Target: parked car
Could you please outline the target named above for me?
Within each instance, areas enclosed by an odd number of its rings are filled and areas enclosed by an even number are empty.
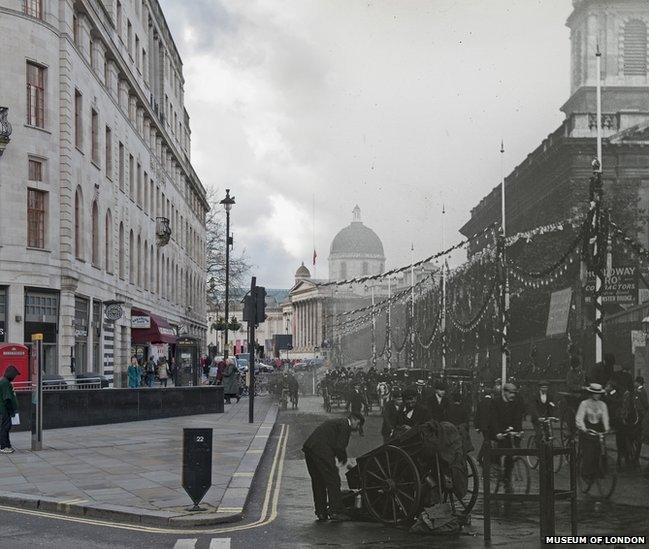
[[[249,363],[248,359],[243,357],[243,355],[240,355],[236,357],[237,368],[238,368],[240,372],[247,372],[249,367]]]

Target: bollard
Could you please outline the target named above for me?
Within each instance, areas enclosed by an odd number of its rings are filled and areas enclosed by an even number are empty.
[[[491,468],[491,448],[489,443],[487,443],[484,448],[483,463],[483,495],[484,499],[483,504],[483,521],[484,531],[483,536],[485,545],[490,545],[491,541],[491,509],[490,494],[491,488],[490,484]]]
[[[182,486],[193,502],[193,507],[187,511],[205,511],[198,505],[211,486],[212,472],[212,440],[213,430],[209,428],[201,428],[197,429],[185,428],[183,432],[183,457]]]

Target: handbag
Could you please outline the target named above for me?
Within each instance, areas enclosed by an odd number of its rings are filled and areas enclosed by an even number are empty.
[[[11,424],[14,426],[20,425],[20,417],[18,412],[16,412],[14,416],[12,416],[11,420]]]

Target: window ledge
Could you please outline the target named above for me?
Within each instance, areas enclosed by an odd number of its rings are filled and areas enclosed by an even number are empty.
[[[91,160],[91,164],[98,170],[101,170],[101,167],[95,160]]]
[[[85,263],[87,262],[83,259],[79,257],[75,257],[76,261],[83,263]]]
[[[76,150],[82,155],[84,155],[84,153],[82,149],[77,145],[75,145]]]
[[[24,127],[35,130],[40,131],[49,135],[51,135],[51,132],[43,127],[32,125],[26,123],[25,125],[24,123]]]
[[[26,246],[26,249],[32,251],[42,252],[47,253],[52,253],[52,251],[51,249],[43,248],[36,247]]]

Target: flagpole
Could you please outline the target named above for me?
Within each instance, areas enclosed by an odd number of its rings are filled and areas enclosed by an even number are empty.
[[[410,341],[410,368],[413,369],[414,367],[414,326],[415,322],[414,317],[414,255],[414,244],[411,244],[411,318]]]
[[[441,320],[442,342],[442,372],[445,372],[446,368],[446,343],[445,339],[446,335],[446,258],[442,265],[442,301]],[[445,207],[443,203],[442,214],[442,250],[445,250]]]
[[[316,258],[317,260],[316,248],[315,225],[315,192],[313,195],[313,200],[312,209],[313,213],[312,218],[313,230],[312,228],[313,234],[313,258],[314,278],[317,279],[317,265]]]
[[[596,93],[597,111],[596,115],[597,137],[597,159],[599,164],[595,175],[598,180],[598,188],[601,193],[601,180],[603,167],[602,148],[602,135],[601,120],[602,116],[601,93],[601,52],[597,43],[596,54],[596,76],[597,80]],[[596,277],[595,292],[595,325],[596,329],[595,348],[595,363],[602,362],[603,332],[602,311],[603,307],[602,298],[602,289],[603,283],[601,269],[601,265],[596,265],[595,270]],[[596,211],[596,215],[600,217],[601,203],[600,206]],[[597,257],[602,253],[597,244]],[[599,230],[600,223],[598,218],[596,226]]]
[[[392,340],[391,335],[391,276],[388,275],[388,300],[387,321],[387,325],[386,329],[387,333],[387,368],[391,369]]]
[[[506,254],[506,203],[505,188],[504,165],[504,141],[501,139],[501,147],[500,151],[501,155],[501,229],[503,242],[502,255],[503,283],[503,309],[501,314],[502,318],[501,364],[501,380],[503,387],[507,380],[507,349],[509,302],[510,298],[509,293],[509,281]]]

